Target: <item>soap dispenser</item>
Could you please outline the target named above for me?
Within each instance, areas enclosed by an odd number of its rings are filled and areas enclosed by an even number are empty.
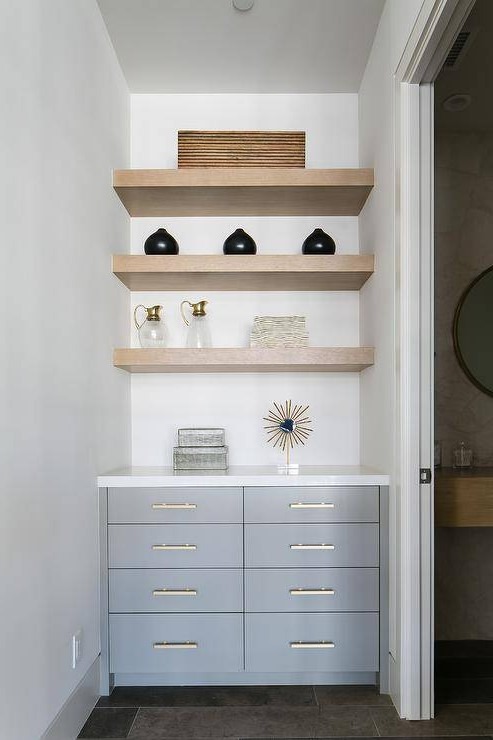
[[[188,327],[186,343],[186,348],[208,348],[212,347],[212,342],[209,321],[206,314],[205,308],[208,303],[205,299],[193,304],[187,300],[183,300],[180,309],[183,320]],[[193,310],[189,321],[185,314],[184,308],[187,304]]]

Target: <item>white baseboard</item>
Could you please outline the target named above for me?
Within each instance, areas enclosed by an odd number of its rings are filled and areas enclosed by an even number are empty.
[[[75,740],[99,698],[99,681],[100,657],[98,656],[64,704],[60,711],[47,730],[42,736],[41,740]]]

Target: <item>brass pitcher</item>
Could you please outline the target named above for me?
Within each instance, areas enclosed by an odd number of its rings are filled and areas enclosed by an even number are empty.
[[[202,300],[196,303],[192,303],[185,299],[181,304],[180,309],[183,320],[188,328],[186,342],[186,348],[208,348],[212,347],[212,338],[208,319],[205,308],[208,303],[208,300]],[[192,311],[190,320],[187,318],[184,312],[184,305],[188,305]]]
[[[139,341],[141,348],[161,348],[166,346],[167,340],[167,331],[163,320],[161,316],[162,306],[158,305],[149,307],[140,304],[135,307],[134,314],[134,322],[138,332]],[[140,323],[137,316],[138,309],[142,309],[147,313]]]

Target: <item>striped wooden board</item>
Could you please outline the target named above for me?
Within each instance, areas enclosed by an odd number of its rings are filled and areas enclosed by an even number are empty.
[[[178,168],[207,167],[293,167],[305,168],[305,132],[297,131],[178,131]]]

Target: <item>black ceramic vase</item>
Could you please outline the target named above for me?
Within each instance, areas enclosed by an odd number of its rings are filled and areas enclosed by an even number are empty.
[[[146,255],[177,255],[179,252],[179,248],[176,239],[163,228],[160,228],[147,238],[144,244],[144,250]]]
[[[328,254],[335,254],[336,246],[334,241],[331,236],[326,233],[320,228],[316,228],[304,241],[302,247],[302,253],[305,254],[317,255]]]
[[[223,247],[223,253],[227,255],[252,255],[256,254],[257,250],[256,244],[252,237],[246,233],[242,228],[237,228],[225,241]]]

